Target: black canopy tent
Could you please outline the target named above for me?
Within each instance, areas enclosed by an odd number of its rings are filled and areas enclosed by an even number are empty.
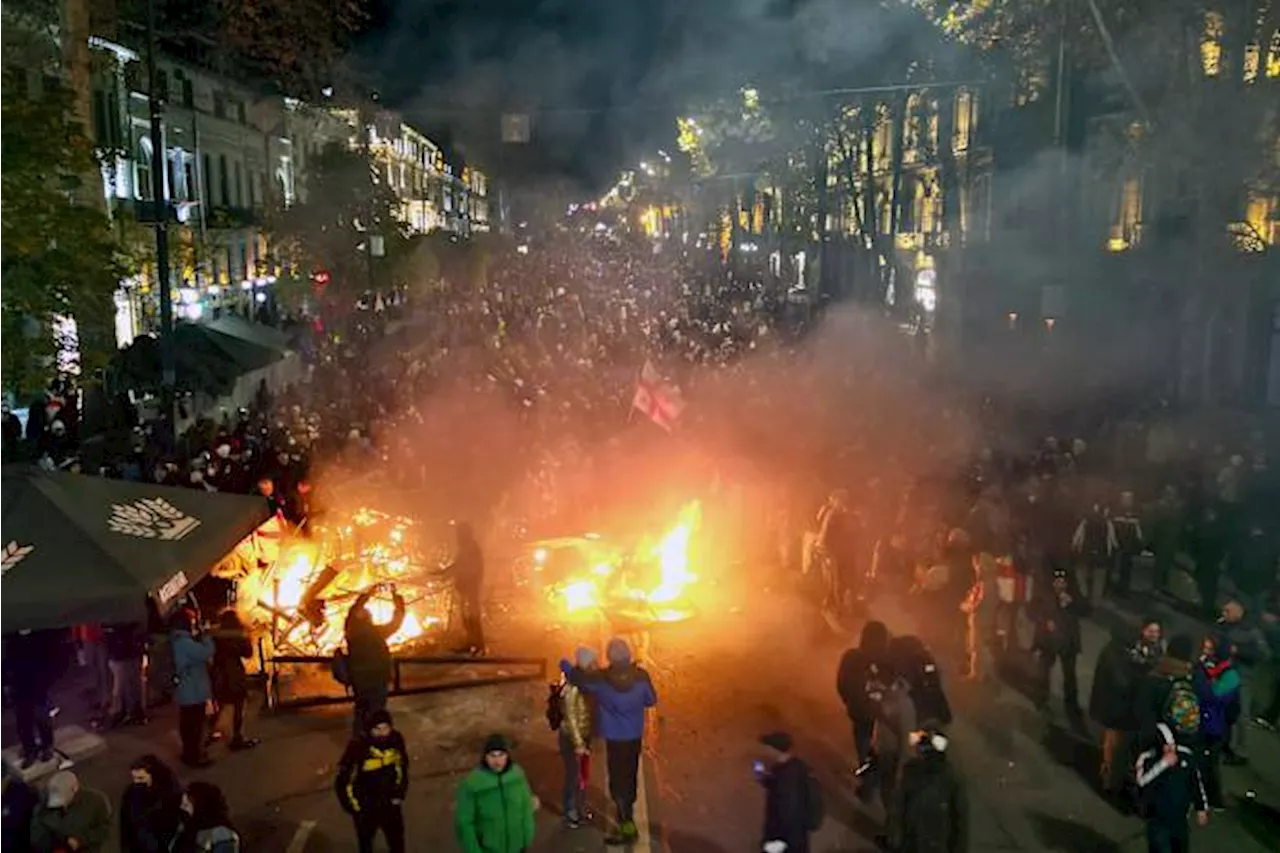
[[[85,623],[142,620],[145,595],[155,595],[162,609],[184,593],[270,515],[266,501],[261,498],[159,486],[59,472],[47,473],[30,466],[3,466],[2,538],[4,543],[0,605],[3,631],[51,629]]]

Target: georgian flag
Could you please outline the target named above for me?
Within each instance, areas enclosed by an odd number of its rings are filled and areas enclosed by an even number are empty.
[[[637,409],[664,430],[672,431],[684,407],[678,386],[664,381],[650,360],[646,360],[638,380],[632,403],[633,409]]]

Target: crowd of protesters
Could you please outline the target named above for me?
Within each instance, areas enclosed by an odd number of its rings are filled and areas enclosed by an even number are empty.
[[[1275,486],[1264,448],[1252,436],[1233,448],[1150,454],[1132,424],[1082,427],[1083,439],[1033,441],[994,405],[970,405],[963,392],[853,357],[835,363],[794,344],[786,294],[760,277],[709,270],[688,255],[644,252],[596,235],[553,240],[492,261],[479,282],[445,282],[390,312],[363,311],[339,330],[310,331],[313,358],[305,381],[289,389],[262,389],[251,407],[202,419],[171,444],[161,423],[133,426],[92,455],[81,445],[73,394],[59,387],[31,411],[25,436],[5,414],[5,458],[21,447],[48,466],[191,488],[261,494],[292,521],[302,525],[320,509],[312,471],[358,473],[394,459],[379,475],[398,488],[450,482],[450,500],[480,508],[496,528],[504,497],[524,486],[538,492],[530,511],[551,515],[576,492],[599,493],[599,482],[572,485],[572,471],[620,432],[639,369],[651,358],[697,403],[681,428],[747,460],[772,485],[775,544],[836,620],[853,614],[877,586],[909,597],[925,632],[918,638],[863,632],[862,654],[842,663],[841,694],[853,723],[861,793],[886,805],[885,842],[907,850],[963,850],[963,791],[946,762],[948,709],[933,656],[979,680],[995,679],[1012,653],[1033,652],[1037,702],[1047,707],[1052,669],[1060,668],[1068,716],[1084,719],[1075,679],[1081,647],[1079,620],[1094,606],[1130,599],[1147,560],[1158,591],[1176,591],[1189,574],[1199,609],[1223,621],[1199,643],[1163,642],[1158,619],[1104,651],[1088,712],[1104,729],[1102,777],[1117,797],[1174,777],[1147,774],[1167,758],[1191,781],[1204,777],[1211,807],[1215,762],[1245,760],[1241,742],[1248,726],[1275,727],[1280,699],[1251,695],[1258,671],[1280,662],[1276,576]],[[207,763],[209,710],[231,708],[234,746],[243,746],[243,636],[232,623],[206,633],[197,610],[180,610],[171,625],[88,627],[79,644],[105,649],[104,712],[119,722],[140,722],[146,713],[133,672],[166,645],[175,679],[149,678],[179,704],[185,764]],[[609,643],[607,669],[597,672],[593,650],[578,650],[557,697],[568,823],[585,822],[584,784],[593,733],[603,738],[619,843],[635,840],[636,777],[645,709],[657,701],[652,684],[622,644]],[[365,851],[380,831],[394,851],[404,849],[403,805],[408,785],[408,756],[385,708],[385,677],[357,719],[334,786]],[[502,738],[494,737],[460,791],[459,842],[469,852],[527,848],[533,827],[526,782]],[[785,732],[763,738],[770,760],[759,773],[769,797],[765,850],[804,851],[819,816],[809,775]],[[196,820],[209,793],[173,797],[174,777],[149,759],[134,772],[163,788],[147,815],[172,839],[225,826],[225,805]],[[1176,671],[1190,680],[1198,711],[1194,735],[1170,725],[1171,741],[1156,740],[1173,685],[1157,701],[1148,682]],[[806,548],[792,547],[812,497],[833,488]],[[36,758],[52,745],[40,722],[23,747]],[[1020,620],[1031,627],[1025,644],[1018,641]],[[939,809],[950,810],[947,823],[929,819]]]

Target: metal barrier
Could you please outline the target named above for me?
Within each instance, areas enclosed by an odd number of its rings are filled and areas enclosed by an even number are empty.
[[[435,656],[392,656],[392,684],[388,692],[389,696],[415,695],[503,684],[546,680],[548,664],[544,658],[513,657],[476,657],[465,655],[439,655]],[[286,708],[312,707],[353,702],[354,697],[349,688],[344,687],[331,677],[332,656],[283,655],[265,659],[268,666],[266,695],[269,708],[276,710]],[[320,695],[281,700],[279,667],[283,665],[315,665],[324,667],[324,676],[330,684],[343,689],[343,695]],[[536,667],[536,672],[514,673],[498,673],[491,676],[417,684],[405,678],[405,668],[424,667],[462,666],[471,667],[509,666]]]

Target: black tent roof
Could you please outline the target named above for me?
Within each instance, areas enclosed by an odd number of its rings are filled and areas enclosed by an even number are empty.
[[[48,473],[34,467],[12,465],[3,467],[2,520],[3,557],[0,605],[3,632],[63,627],[84,623],[129,621],[143,618],[145,595],[155,594],[163,607],[184,592],[269,517],[267,502],[261,498],[160,486],[60,472]]]
[[[280,350],[198,324],[180,324],[175,326],[173,343],[176,383],[180,390],[189,391],[211,389],[221,392],[230,388],[239,376],[278,361],[283,357]],[[159,389],[161,382],[160,340],[150,336],[141,336],[115,356],[113,366],[124,385],[143,390]]]

